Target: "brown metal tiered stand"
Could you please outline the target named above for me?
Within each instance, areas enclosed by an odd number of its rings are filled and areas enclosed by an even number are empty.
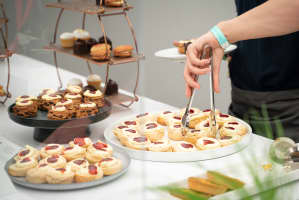
[[[56,21],[55,30],[52,42],[44,48],[48,50],[53,50],[54,60],[61,89],[62,83],[59,72],[56,53],[58,52],[63,53],[77,57],[86,60],[86,61],[90,74],[92,70],[89,63],[93,63],[99,66],[103,66],[106,65],[106,70],[105,85],[104,92],[106,89],[109,78],[109,70],[110,66],[134,62],[137,64],[137,68],[136,81],[135,86],[133,92],[133,96],[129,96],[124,94],[119,94],[106,97],[114,104],[118,104],[127,107],[131,106],[135,101],[138,101],[138,96],[137,98],[136,91],[138,86],[139,78],[139,69],[140,67],[139,60],[144,58],[143,54],[139,54],[135,33],[131,22],[127,14],[128,11],[134,7],[127,5],[126,0],[124,0],[124,3],[122,7],[107,7],[103,6],[103,0],[98,1],[99,5],[96,4],[96,0],[72,0],[62,2],[59,0],[55,3],[49,3],[45,5],[48,7],[55,8],[59,8],[60,10]],[[56,40],[59,23],[63,13],[65,10],[82,13],[82,29],[86,29],[85,28],[86,15],[93,15],[97,16],[98,21],[102,32],[103,32],[105,42],[107,45],[107,38],[102,19],[104,17],[118,15],[123,15],[127,22],[131,32],[134,42],[136,53],[132,57],[126,58],[118,58],[112,57],[106,61],[98,61],[94,60],[88,55],[78,55],[74,54],[72,50],[64,48],[57,44],[56,45]],[[130,102],[126,104],[123,102]]]
[[[8,73],[6,87],[5,86],[6,90],[4,97],[4,100],[2,100],[1,99],[0,104],[4,104],[11,95],[9,91],[10,77],[10,62],[9,58],[13,53],[12,51],[8,50],[8,26],[7,24],[8,22],[2,1],[0,4],[0,8],[2,15],[2,17],[0,17],[0,32],[2,40],[3,40],[4,47],[5,48],[0,50],[0,59],[6,59],[8,68]]]

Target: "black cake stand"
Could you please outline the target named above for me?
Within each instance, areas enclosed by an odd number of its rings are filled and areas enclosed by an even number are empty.
[[[25,118],[21,116],[14,114],[12,109],[15,104],[9,105],[8,112],[10,119],[17,123],[25,126],[34,127],[34,139],[40,142],[51,143],[56,143],[63,144],[67,143],[71,140],[76,137],[85,137],[90,135],[89,125],[96,122],[106,119],[110,115],[111,111],[111,102],[105,99],[105,106],[100,108],[98,113],[94,115],[90,116],[86,118],[74,118],[66,120],[49,120],[47,116],[47,112],[38,110],[36,117],[29,118]]]

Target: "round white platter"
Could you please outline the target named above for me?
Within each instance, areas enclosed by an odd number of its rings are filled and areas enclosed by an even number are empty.
[[[243,120],[237,119],[238,121],[246,126],[248,130],[248,133],[242,137],[241,141],[235,144],[215,149],[208,150],[204,150],[193,152],[157,152],[137,150],[131,149],[126,147],[122,145],[112,131],[117,126],[122,122],[127,120],[131,120],[135,118],[135,116],[131,116],[122,119],[119,121],[112,124],[106,128],[104,132],[104,136],[108,144],[112,146],[117,149],[126,151],[132,159],[151,161],[164,162],[183,162],[200,161],[205,160],[214,159],[227,156],[236,153],[240,151],[249,145],[251,140],[252,134],[252,130],[250,126],[245,122]],[[165,130],[167,134],[167,129],[165,129]]]
[[[155,56],[166,59],[174,60],[179,61],[185,60],[186,59],[186,55],[184,54],[180,54],[178,51],[177,47],[173,47],[175,48],[171,48],[165,49],[155,52]],[[223,52],[226,54],[227,54],[233,51],[237,48],[237,46],[232,44]]]

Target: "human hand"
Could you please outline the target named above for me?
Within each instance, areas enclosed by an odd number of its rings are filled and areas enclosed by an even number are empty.
[[[220,65],[224,54],[224,50],[222,48],[219,44],[217,40],[211,32],[209,32],[196,39],[188,48],[186,54],[187,57],[184,72],[184,76],[186,84],[186,96],[190,98],[193,88],[200,88],[200,85],[194,78],[195,75],[202,75],[206,74],[210,72],[210,68],[211,58],[206,58],[200,59],[203,53],[205,47],[208,46],[212,48],[213,58],[214,81],[214,88],[215,92],[220,93],[219,84],[219,79]]]

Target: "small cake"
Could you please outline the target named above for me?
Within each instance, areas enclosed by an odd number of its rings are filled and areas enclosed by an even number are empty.
[[[75,38],[73,33],[65,32],[66,33],[62,33],[60,36],[60,38],[61,46],[64,48],[70,48],[74,46],[74,44]]]
[[[149,151],[158,152],[170,152],[172,151],[172,147],[171,144],[168,139],[161,139],[163,140],[158,140],[154,142],[152,142],[148,145],[148,149]]]
[[[54,106],[58,107],[56,106],[64,106],[71,115],[72,117],[75,116],[76,112],[76,109],[72,100],[70,99],[64,100],[66,99],[62,99]]]
[[[188,113],[191,115],[192,114],[196,114],[201,112],[199,109],[195,108],[190,108]],[[182,118],[185,113],[186,109],[186,108],[182,108],[180,111],[180,115]]]
[[[88,162],[85,158],[77,158],[79,159],[75,159],[69,162],[68,162],[66,167],[68,167],[75,173],[82,168],[84,168],[88,167],[89,163]]]
[[[90,87],[91,86],[96,89],[99,90],[101,89],[101,83],[102,81],[100,76],[96,74],[90,74],[87,78],[87,83]]]
[[[112,47],[112,42],[109,37],[106,37],[107,44],[111,45],[110,46],[110,50],[112,50],[113,46]],[[101,44],[105,44],[105,40],[104,36],[103,36],[99,38],[99,43]],[[104,0],[103,1],[104,3]]]
[[[64,97],[65,100],[70,100],[68,99],[72,100],[74,108],[77,109],[78,109],[80,104],[81,104],[82,100],[82,95],[80,94],[71,93],[67,93]]]
[[[81,147],[77,145],[73,145],[75,146],[72,146],[64,148],[63,157],[68,161],[69,161],[79,158],[84,157],[86,152],[86,149]]]
[[[32,102],[36,105],[38,105],[38,101],[37,97],[33,96],[24,95],[20,96],[16,98],[16,102],[27,101],[27,100],[30,101],[34,101]]]
[[[130,45],[122,45],[115,47],[113,50],[113,52],[114,56],[123,58],[127,57],[131,57],[132,56],[132,52],[134,48]]]
[[[189,118],[189,128],[195,129],[193,128],[197,127],[195,126],[208,118],[208,115],[207,115],[202,112],[198,112],[200,113],[195,113],[188,116]]]
[[[185,136],[184,130],[181,124],[173,124],[169,126],[168,127],[168,138],[176,141],[183,140],[184,140],[184,134]]]
[[[112,155],[113,150],[111,146],[100,141],[97,141],[97,142],[91,145],[87,148],[86,159],[91,163],[95,163],[103,159],[104,158],[111,157]]]
[[[238,135],[242,136],[246,134],[248,131],[247,127],[241,123],[236,121],[231,121],[224,123],[222,128],[220,130],[220,135],[223,136],[231,136]]]
[[[89,48],[88,50],[87,44],[85,40],[77,39],[79,40],[77,40],[74,42],[73,51],[74,54],[81,55],[88,54],[89,52]]]
[[[236,121],[235,118],[229,115],[221,113],[219,113],[215,116],[216,118],[216,120],[219,125],[220,129],[222,127],[225,122],[232,121]]]
[[[100,179],[103,177],[103,170],[97,165],[95,165],[91,164],[87,166],[89,167],[79,169],[76,173],[75,177],[75,181],[79,183],[88,182]]]
[[[112,131],[116,137],[119,137],[119,133],[120,135],[124,129],[128,129],[130,127],[128,126],[123,125],[119,125],[115,127]]]
[[[41,104],[39,105],[41,110],[48,111],[53,107],[51,106],[54,106],[60,101],[62,97],[60,95],[54,94],[46,94],[41,97]]]
[[[118,173],[122,168],[122,162],[121,160],[114,157],[108,157],[103,159],[97,163],[99,167],[103,170],[103,174],[106,175],[110,175]]]
[[[188,45],[192,43],[192,40],[181,40],[177,41],[174,41],[173,44],[175,46],[178,48],[178,52],[181,54],[186,54],[186,52]]]
[[[148,146],[150,143],[150,141],[146,138],[148,137],[142,136],[139,136],[135,137],[130,137],[128,138],[128,142],[127,146],[130,148],[138,150],[147,150]]]
[[[105,92],[105,95],[113,95],[118,94],[118,84],[114,81],[110,79],[109,78]]]
[[[29,169],[26,174],[25,180],[30,183],[39,184],[47,183],[46,177],[49,172],[49,170],[52,168],[49,165],[44,163],[45,164],[40,164],[34,168]]]
[[[67,163],[66,159],[62,156],[57,154],[55,155],[51,155],[47,157],[42,160],[39,161],[39,164],[46,164],[51,167],[56,168],[58,168],[65,167]]]
[[[119,142],[125,146],[128,146],[128,141],[130,137],[137,137],[141,136],[136,129],[132,128],[128,128],[124,129],[120,132],[118,134],[118,139],[121,141]]]
[[[41,147],[40,154],[42,158],[46,158],[47,156],[54,155],[58,155],[62,153],[64,149],[64,146],[59,144],[49,144],[47,145],[42,148]]]
[[[55,120],[62,120],[71,119],[72,115],[72,113],[67,110],[65,106],[61,105],[56,105],[58,106],[51,106],[53,107],[49,110],[48,115],[48,119]]]
[[[87,47],[90,53],[90,51],[91,47],[97,44],[98,43],[96,39],[92,38],[91,38],[86,41]]]
[[[38,164],[36,160],[36,159],[30,157],[26,157],[22,159],[17,161],[13,164],[8,167],[8,173],[12,176],[25,176],[28,170],[33,168],[37,166]]]
[[[237,135],[232,135],[234,136],[220,136],[222,137],[218,140],[220,143],[220,144],[222,147],[237,143],[238,142],[241,140],[241,136]]]
[[[164,137],[164,128],[158,124],[154,122],[149,122],[145,124],[143,128],[143,134],[152,142],[154,142],[160,140]]]
[[[92,58],[92,59],[102,61],[110,59],[111,54],[110,45],[107,44],[107,46],[104,44],[96,44],[95,46],[94,44],[90,50],[90,54]]]
[[[55,90],[50,88],[45,88],[47,89],[43,89],[39,95],[40,97],[46,94],[49,95],[50,94],[54,94],[57,92]]]
[[[98,111],[97,105],[95,103],[91,102],[86,102],[88,103],[82,103],[80,104],[78,109],[76,113],[76,117],[79,118],[85,118],[89,116],[95,115]]]
[[[51,168],[49,171],[47,176],[46,177],[47,182],[50,184],[71,184],[73,182],[74,176],[75,175],[73,171],[69,168]]]
[[[71,140],[69,143],[70,146],[74,146],[77,145],[81,147],[86,148],[92,144],[92,143],[91,139],[87,137],[82,138],[76,137],[78,138],[74,138],[72,142]]]
[[[169,120],[169,118],[173,117],[174,113],[175,112],[169,111],[164,111],[160,113],[157,117],[157,121],[160,125],[165,126],[169,125],[167,124]]]
[[[122,1],[124,0],[102,0],[105,1],[105,6],[114,7],[122,7],[124,2]]]
[[[88,31],[81,29],[77,29],[73,31],[73,34],[75,38],[75,40],[82,40],[86,41],[90,39],[90,35]]]
[[[71,85],[67,87],[66,91],[67,93],[76,94],[82,94],[82,87],[75,85]]]
[[[136,121],[141,125],[146,123],[150,121],[156,121],[156,117],[152,114],[148,113],[143,113],[136,115]]]
[[[214,138],[206,137],[202,137],[197,140],[196,145],[198,149],[203,150],[215,149],[220,147],[220,143]]]
[[[193,152],[197,151],[197,148],[191,143],[184,141],[176,141],[178,142],[173,142],[172,147],[173,152]]]
[[[30,157],[35,159],[38,160],[40,155],[39,151],[33,147],[29,145],[26,145],[25,148],[18,152],[17,156],[14,157],[15,160],[18,161],[16,160],[21,160],[25,158],[26,157]]]
[[[22,101],[17,101],[13,108],[13,111],[16,115],[21,116],[26,118],[31,117],[35,117],[37,114],[38,109],[36,104],[32,103],[34,102],[30,100],[24,100]]]
[[[191,143],[196,144],[196,143],[199,138],[206,137],[211,137],[211,132],[209,130],[205,129],[189,129],[186,133],[184,139],[186,141]]]
[[[83,88],[83,83],[81,79],[77,78],[73,78],[69,80],[67,84],[67,87],[72,86],[81,86],[79,87]]]
[[[104,106],[105,105],[105,101],[103,93],[99,90],[93,91],[88,90],[86,91],[85,91],[83,95],[84,95],[84,102],[94,102],[99,108]]]

